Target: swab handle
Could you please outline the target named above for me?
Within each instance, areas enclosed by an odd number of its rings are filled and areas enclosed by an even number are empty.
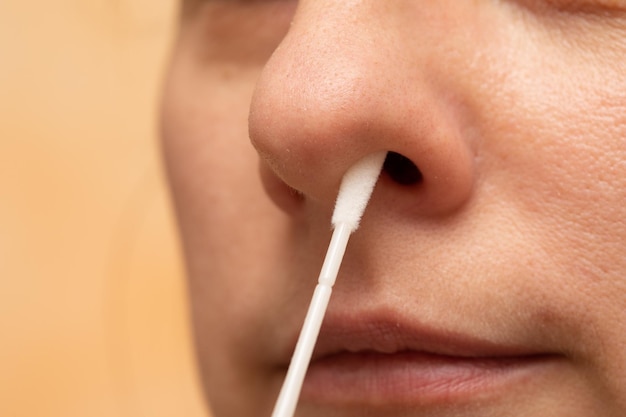
[[[291,363],[273,412],[271,417],[292,417],[295,411],[305,375],[309,365],[315,344],[329,301],[332,290],[330,286],[322,284],[318,284],[316,288],[309,307],[303,327],[301,331]]]
[[[350,236],[352,231],[351,227],[344,223],[336,225],[336,226],[332,236],[318,280],[318,284],[324,284],[332,287],[335,283],[338,273],[347,245]]]
[[[273,412],[272,417],[291,417],[294,413],[304,379],[329,301],[333,286],[335,282],[341,262],[343,258],[351,232],[351,228],[344,224],[339,224],[334,230],[310,305],[301,331],[296,346],[287,374]]]

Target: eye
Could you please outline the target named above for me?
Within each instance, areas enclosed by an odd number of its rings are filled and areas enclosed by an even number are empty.
[[[520,2],[529,7],[536,10],[564,12],[565,13],[578,13],[585,14],[612,15],[626,17],[626,0],[520,0]]]

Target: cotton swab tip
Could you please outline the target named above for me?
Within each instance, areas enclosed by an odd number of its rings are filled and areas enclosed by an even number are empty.
[[[357,229],[366,206],[370,198],[380,173],[387,154],[387,152],[379,152],[369,155],[358,162],[347,171],[342,180],[336,202],[332,220],[333,227],[337,227],[340,224],[346,224],[352,232]]]

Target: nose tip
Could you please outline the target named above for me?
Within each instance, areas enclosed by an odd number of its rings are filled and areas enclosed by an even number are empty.
[[[363,111],[355,112],[357,106],[365,106],[368,98],[361,96],[367,88],[355,73],[353,65],[341,65],[337,62],[312,62],[307,66],[296,57],[303,53],[288,40],[273,57],[264,70],[255,90],[249,116],[249,136],[262,159],[281,180],[310,198],[321,200],[333,199],[342,177],[349,167],[368,154],[388,150],[384,144],[370,140],[371,136],[368,132],[369,116]],[[323,59],[312,53],[311,61]]]

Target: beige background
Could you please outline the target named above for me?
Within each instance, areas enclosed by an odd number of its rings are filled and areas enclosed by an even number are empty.
[[[175,236],[159,161],[156,120],[159,85],[175,22],[176,0],[48,0],[44,1],[0,0],[0,416],[81,416],[178,416],[195,417],[206,416],[196,381],[186,318],[185,289]]]

